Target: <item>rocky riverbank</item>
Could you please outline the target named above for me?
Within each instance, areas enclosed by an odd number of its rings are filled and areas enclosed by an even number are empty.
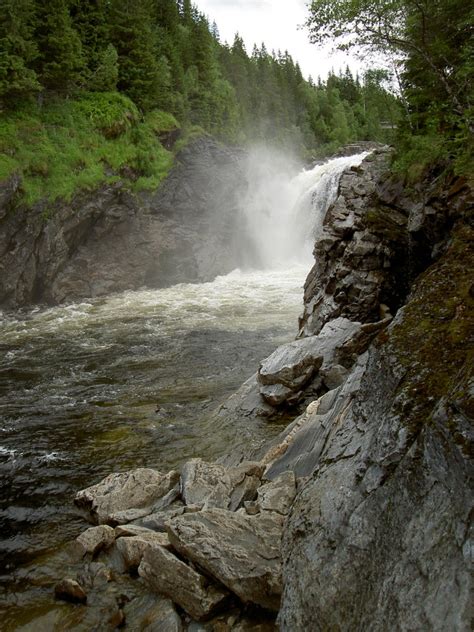
[[[341,177],[338,199],[328,211],[315,248],[316,263],[308,278],[298,340],[284,345],[262,363],[257,373],[215,415],[216,422],[230,423],[236,415],[246,417],[250,429],[256,416],[282,416],[293,420],[277,441],[247,455],[243,446],[222,464],[192,459],[178,472],[161,473],[146,468],[107,477],[104,481],[77,494],[76,503],[95,525],[79,536],[73,548],[79,570],[56,587],[58,597],[89,604],[77,606],[77,630],[100,616],[103,629],[180,630],[305,630],[390,629],[469,630],[471,615],[472,540],[469,533],[472,474],[474,323],[472,192],[464,180],[428,178],[409,194],[389,173],[389,150],[381,149]]]

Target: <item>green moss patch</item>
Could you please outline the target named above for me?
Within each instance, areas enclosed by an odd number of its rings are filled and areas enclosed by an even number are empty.
[[[442,397],[452,401],[465,396],[467,380],[474,367],[474,231],[470,226],[462,225],[453,231],[452,239],[447,251],[440,260],[423,273],[414,286],[411,299],[406,306],[401,321],[392,328],[387,341],[390,349],[402,366],[407,370],[397,393],[402,419],[415,433],[425,424],[430,423],[435,405]]]

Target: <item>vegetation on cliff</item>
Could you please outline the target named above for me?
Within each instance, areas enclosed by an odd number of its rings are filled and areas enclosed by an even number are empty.
[[[376,3],[369,0],[312,0],[308,22],[313,41],[320,44],[330,40],[343,49],[354,47],[365,52],[381,53],[391,62],[405,108],[405,115],[400,126],[398,167],[406,171],[411,170],[411,179],[419,178],[424,167],[435,162],[452,165],[457,173],[472,176],[473,169],[474,95],[474,41],[472,37],[472,26],[474,19],[474,8],[461,0],[382,0]]]
[[[150,119],[167,111],[184,130],[202,130],[227,142],[268,141],[293,147],[298,151],[329,152],[341,145],[356,140],[387,140],[390,131],[382,123],[396,124],[399,116],[399,102],[384,89],[384,74],[373,70],[360,79],[349,71],[316,82],[304,80],[299,67],[287,52],[268,52],[263,44],[248,54],[238,34],[231,45],[221,43],[216,24],[211,25],[189,0],[54,0],[45,4],[36,0],[3,0],[0,9],[0,179],[14,173],[21,175],[26,200],[31,203],[42,197],[68,196],[77,188],[94,186],[100,181],[120,177],[143,186],[157,186],[172,158],[161,146]],[[104,128],[97,122],[101,111],[108,120]]]

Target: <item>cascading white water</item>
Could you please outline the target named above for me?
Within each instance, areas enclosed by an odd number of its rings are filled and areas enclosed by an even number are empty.
[[[250,155],[248,167],[249,188],[242,202],[242,208],[257,257],[257,267],[265,269],[286,268],[293,263],[310,264],[313,244],[322,226],[322,222],[328,208],[336,199],[339,180],[344,170],[361,163],[367,152],[352,156],[336,158],[307,170],[303,170],[295,175],[294,165],[285,158],[274,153],[258,150]]]

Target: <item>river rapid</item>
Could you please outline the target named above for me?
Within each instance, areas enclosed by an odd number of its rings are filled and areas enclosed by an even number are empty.
[[[216,428],[211,413],[256,370],[260,361],[297,334],[297,318],[302,309],[302,286],[311,266],[311,247],[325,210],[337,193],[338,178],[344,168],[362,161],[363,155],[336,160],[284,180],[268,169],[250,186],[245,202],[249,210],[248,223],[262,257],[261,269],[236,270],[205,284],[182,284],[165,289],[128,292],[75,304],[0,315],[0,622],[0,630],[40,630],[32,621],[51,607],[53,581],[61,576],[61,558],[56,552],[87,526],[74,510],[72,500],[76,491],[94,483],[111,472],[146,466],[166,471],[197,455],[211,461],[229,452],[245,435],[249,445],[261,443],[282,430],[280,425],[263,420],[250,428],[245,420],[232,426]]]

